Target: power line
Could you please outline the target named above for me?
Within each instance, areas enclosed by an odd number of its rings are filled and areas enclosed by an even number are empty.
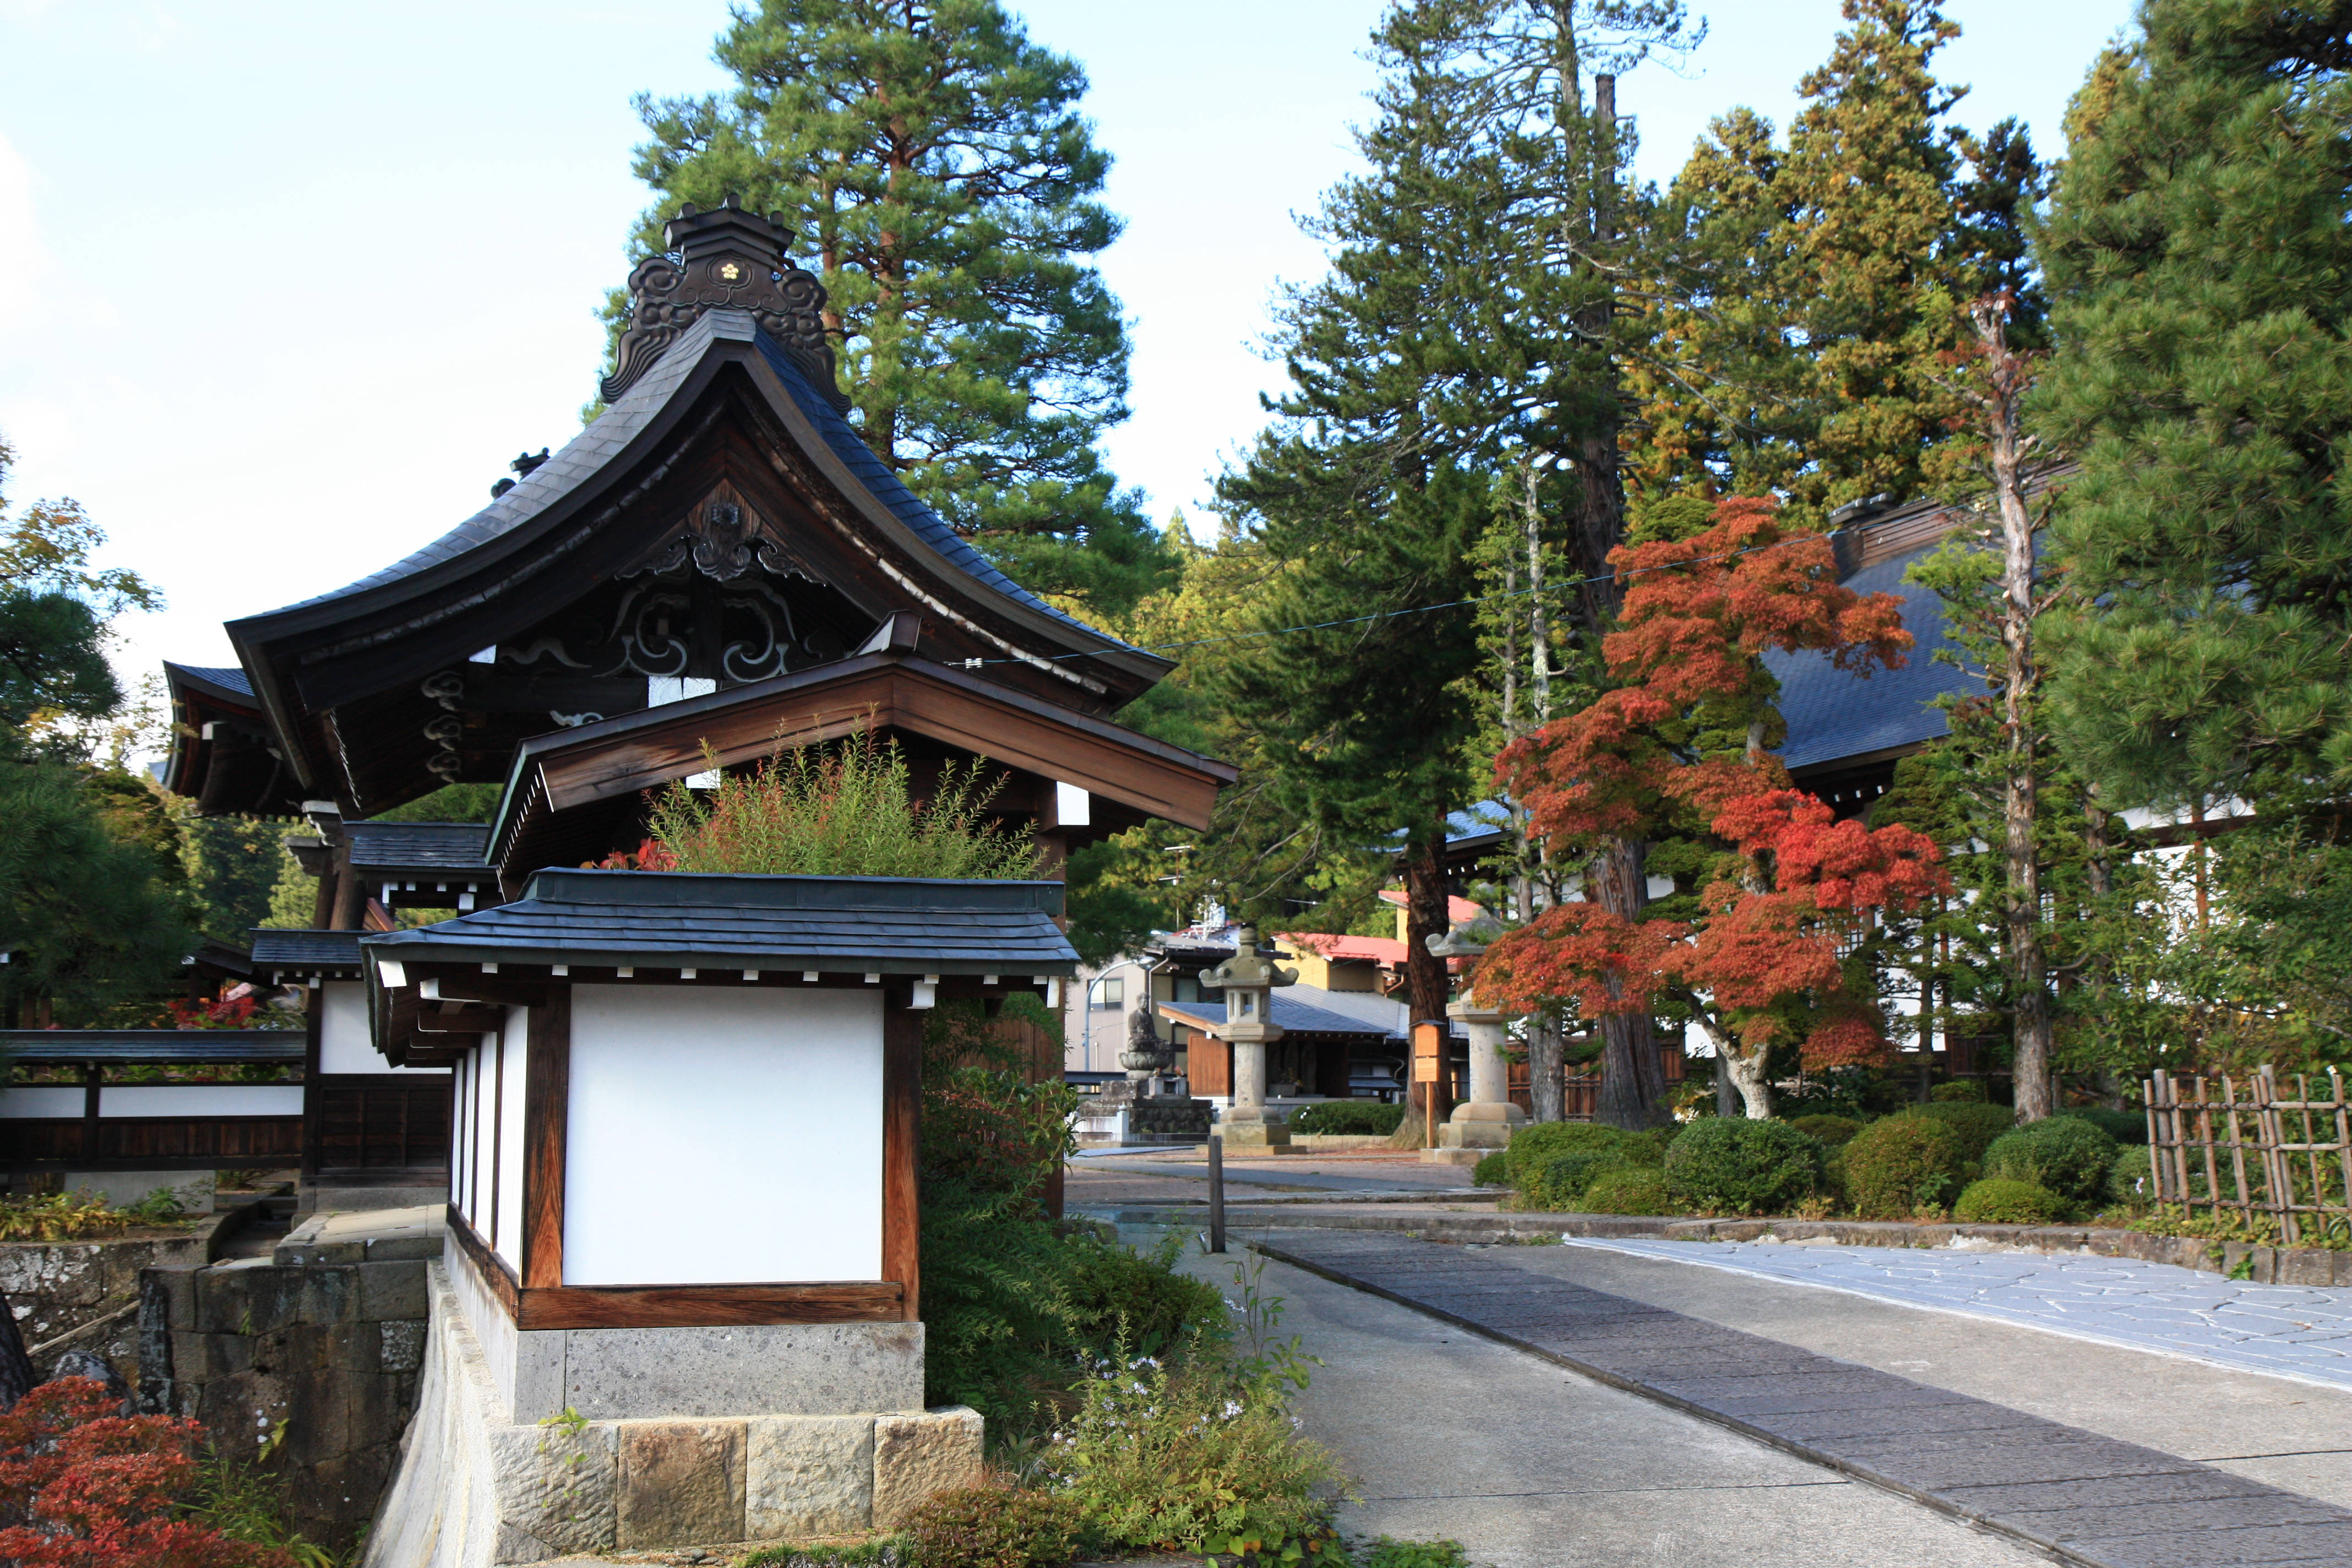
[[[1509,590],[1486,595],[1370,613],[1357,616],[1158,645],[1129,645],[1141,651],[1155,653],[1285,635],[1298,631],[1331,628],[1496,602],[1543,593],[1561,592],[1625,577],[1683,568],[1758,553],[1816,539],[1832,540],[1856,530],[1841,528],[1823,534],[1798,535],[1766,544],[1622,574],[1612,572],[1533,588]],[[1050,662],[1100,656],[1083,652],[1052,656],[963,659],[961,667],[969,669],[1001,664]]]

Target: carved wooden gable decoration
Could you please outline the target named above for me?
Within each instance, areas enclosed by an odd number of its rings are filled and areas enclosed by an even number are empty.
[[[785,257],[778,224],[731,207],[675,219],[667,231],[672,251],[633,273],[634,306],[599,418],[474,517],[404,561],[342,590],[228,626],[270,735],[272,768],[215,769],[202,731],[180,734],[168,783],[209,779],[214,810],[283,810],[289,798],[333,798],[349,816],[372,816],[453,781],[503,782],[520,742],[679,699],[796,674],[847,658],[896,612],[919,618],[921,656],[1098,720],[1158,681],[1170,664],[1082,624],[1008,580],[908,490],[846,420],[822,323],[823,288]],[[226,799],[226,781],[251,776],[255,798]]]

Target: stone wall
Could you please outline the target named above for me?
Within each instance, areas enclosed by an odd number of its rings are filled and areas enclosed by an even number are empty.
[[[248,1462],[270,1447],[269,1468],[285,1477],[295,1521],[307,1534],[340,1548],[374,1514],[418,1395],[426,1317],[425,1259],[441,1246],[438,1232],[341,1249],[305,1245],[299,1230],[269,1256],[208,1266],[149,1268],[139,1279],[140,1407],[199,1419],[222,1452]]]
[[[47,1377],[58,1359],[71,1351],[89,1350],[104,1356],[134,1386],[140,1375],[136,1317],[142,1270],[160,1265],[197,1266],[210,1259],[220,1236],[244,1217],[240,1211],[207,1216],[186,1230],[168,1235],[77,1242],[16,1242],[0,1244],[0,1287],[39,1375]]]
[[[971,1410],[593,1420],[570,1411],[525,1425],[509,1420],[505,1397],[443,1265],[428,1268],[429,1310],[418,1413],[403,1445],[398,1469],[368,1544],[362,1568],[489,1568],[581,1552],[729,1545],[863,1532],[898,1523],[936,1489],[974,1483],[981,1476],[982,1419]]]

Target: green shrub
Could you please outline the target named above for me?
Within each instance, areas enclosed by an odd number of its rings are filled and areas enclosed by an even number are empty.
[[[1905,1113],[1926,1116],[1948,1125],[1960,1138],[1963,1159],[1980,1162],[1992,1142],[2016,1127],[2015,1117],[2011,1108],[1975,1101],[1937,1101]]]
[[[1852,1118],[1830,1114],[1810,1114],[1790,1119],[1790,1125],[1816,1139],[1826,1147],[1835,1147],[1850,1141],[1864,1130],[1865,1123]]]
[[[1401,1104],[1388,1105],[1370,1100],[1348,1100],[1321,1101],[1305,1106],[1292,1113],[1287,1125],[1294,1134],[1387,1135],[1395,1132],[1402,1121],[1405,1107]]]
[[[2122,1147],[2109,1170],[2105,1184],[2106,1195],[2111,1201],[2142,1208],[2152,1205],[2156,1200],[2150,1150],[2144,1144]]]
[[[2075,1203],[2088,1202],[2103,1194],[2105,1176],[2117,1153],[2115,1141],[2091,1123],[2071,1117],[2053,1117],[2017,1129],[1995,1141],[1984,1156],[1985,1175],[2035,1184]]]
[[[919,1508],[904,1531],[909,1568],[1060,1568],[1075,1556],[1083,1523],[1076,1500],[1050,1492],[982,1485],[936,1493]]]
[[[1460,1542],[1450,1540],[1422,1541],[1399,1541],[1382,1535],[1362,1551],[1357,1561],[1359,1568],[1472,1568],[1466,1550]]]
[[[1616,1152],[1627,1135],[1619,1130],[1598,1123],[1560,1121],[1523,1126],[1515,1132],[1506,1152],[1513,1184],[1523,1186],[1529,1173],[1550,1156],[1575,1152]]]
[[[1620,1158],[1625,1164],[1663,1169],[1667,1151],[1685,1124],[1678,1122],[1668,1126],[1624,1135],[1619,1146]]]
[[[2112,1110],[2100,1106],[2067,1110],[2057,1115],[2085,1121],[2103,1131],[2120,1146],[2145,1144],[2147,1140],[2147,1122],[2145,1113],[2140,1111]]]
[[[1905,1115],[1885,1118],[1861,1130],[1841,1149],[1843,1194],[1856,1215],[1866,1219],[1908,1219],[1923,1205],[1941,1206],[1958,1191],[1962,1149],[1958,1134],[1942,1121],[1927,1117]]]
[[[1621,1163],[1613,1152],[1591,1151],[1552,1155],[1522,1174],[1519,1207],[1564,1212],[1578,1210],[1592,1176]]]
[[[1937,1103],[1984,1103],[1987,1100],[1986,1088],[1981,1080],[1971,1079],[1960,1079],[1936,1085],[1930,1089],[1930,1101]]]
[[[1328,1450],[1297,1435],[1290,1408],[1292,1397],[1306,1383],[1309,1363],[1297,1339],[1274,1341],[1282,1304],[1257,1289],[1260,1263],[1237,1265],[1234,1277],[1240,1317],[1233,1342],[1203,1343],[1183,1359],[1114,1356],[1095,1362],[1076,1389],[1078,1406],[1045,1443],[1040,1479],[1075,1502],[1090,1546],[1110,1549],[1105,1554],[1177,1548],[1236,1555],[1257,1549],[1265,1562],[1345,1562],[1330,1527],[1328,1496],[1341,1476]]]
[[[1474,1169],[1473,1182],[1475,1186],[1486,1187],[1507,1186],[1510,1184],[1507,1153],[1501,1150],[1482,1158]]]
[[[2070,1206],[2063,1197],[2032,1183],[2000,1177],[1990,1177],[1972,1184],[1962,1192],[1953,1212],[1956,1221],[1972,1224],[2051,1224],[2063,1219]]]
[[[1665,1173],[1660,1168],[1620,1164],[1602,1170],[1591,1178],[1581,1199],[1584,1213],[1642,1215],[1663,1215],[1678,1212]]]
[[[1714,1117],[1690,1124],[1668,1149],[1664,1168],[1675,1194],[1685,1202],[1712,1212],[1739,1214],[1780,1213],[1816,1192],[1822,1177],[1822,1147],[1817,1141],[1781,1121]]]

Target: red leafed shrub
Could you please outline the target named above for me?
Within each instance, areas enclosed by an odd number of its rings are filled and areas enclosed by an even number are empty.
[[[0,1418],[0,1560],[16,1568],[295,1568],[287,1553],[226,1537],[211,1527],[174,1516],[174,1504],[197,1479],[193,1448],[202,1431],[196,1422],[161,1416],[122,1416],[119,1399],[93,1379],[65,1378],[35,1388]]]

